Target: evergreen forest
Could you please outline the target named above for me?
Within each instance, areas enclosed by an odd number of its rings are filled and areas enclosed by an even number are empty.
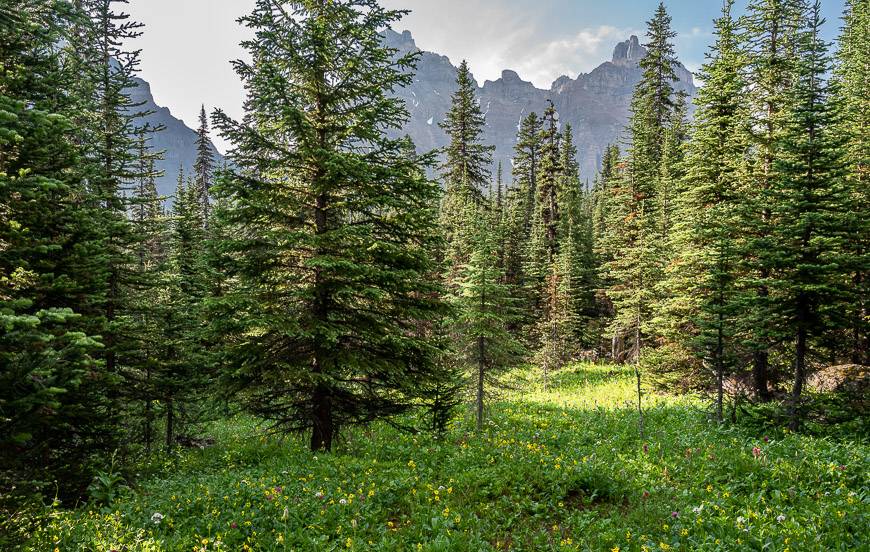
[[[379,0],[259,0],[244,18],[246,60],[232,63],[245,92],[243,117],[201,108],[194,170],[181,173],[171,198],[158,194],[160,150],[151,143],[162,127],[145,123],[146,108],[133,98],[141,63],[135,40],[148,30],[125,12],[127,0],[0,0],[0,550],[66,551],[636,551],[699,550],[856,551],[870,548],[870,1],[848,0],[840,21],[824,21],[819,0],[723,0],[695,98],[678,91],[674,24],[664,1],[648,14],[641,71],[622,138],[608,147],[596,174],[581,174],[577,145],[553,103],[520,121],[511,168],[495,162],[471,66],[461,63],[449,112],[438,124],[450,139],[446,148],[421,152],[402,130],[409,113],[395,92],[413,83],[419,53],[400,53],[382,40],[409,12],[381,7]],[[217,135],[230,144],[226,162],[215,159],[210,140]],[[834,44],[823,38],[830,27],[839,29]]]

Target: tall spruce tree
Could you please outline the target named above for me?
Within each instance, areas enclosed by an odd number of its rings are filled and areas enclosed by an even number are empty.
[[[776,178],[770,182],[766,204],[770,206],[770,239],[765,250],[759,252],[763,265],[771,269],[768,285],[773,300],[769,310],[778,338],[793,348],[793,384],[790,402],[791,429],[797,430],[800,424],[800,403],[814,339],[833,327],[846,297],[845,288],[848,283],[840,267],[849,265],[846,250],[850,228],[846,221],[855,205],[844,178],[843,152],[845,143],[838,129],[840,107],[832,97],[827,76],[832,69],[825,42],[821,39],[822,23],[820,0],[816,0],[810,8],[806,26],[797,36],[792,85],[788,88],[782,122],[782,131],[777,137]]]
[[[847,316],[851,320],[847,348],[850,352],[848,361],[858,364],[870,365],[870,313],[868,309],[868,299],[870,292],[870,219],[858,213],[866,213],[870,205],[870,96],[866,93],[870,88],[870,3],[864,0],[848,0],[844,17],[844,26],[839,42],[835,94],[843,112],[840,122],[840,134],[848,139],[844,152],[847,173],[846,177],[857,207],[855,220],[849,246],[852,267],[853,299],[847,308]]]
[[[6,539],[25,529],[20,517],[13,515],[20,501],[40,492],[70,502],[81,496],[99,460],[117,445],[116,406],[107,395],[115,383],[99,360],[101,342],[82,316],[88,304],[80,298],[90,291],[90,278],[80,268],[88,264],[90,253],[100,245],[100,236],[94,235],[90,214],[80,206],[86,191],[79,169],[83,162],[75,140],[81,131],[70,118],[68,90],[72,89],[61,44],[76,14],[69,5],[33,1],[13,2],[0,1],[0,13],[14,13],[14,18],[0,18],[0,368],[0,547],[11,546]]]
[[[675,257],[668,271],[665,285],[670,295],[663,312],[662,332],[668,340],[685,346],[700,362],[699,370],[681,365],[677,378],[685,379],[687,371],[693,384],[708,390],[710,381],[709,374],[713,375],[717,419],[723,420],[724,379],[732,370],[738,348],[735,332],[738,314],[736,296],[740,276],[737,244],[742,237],[736,216],[749,153],[749,135],[745,80],[743,74],[745,59],[741,51],[736,23],[732,16],[733,0],[726,0],[721,17],[715,23],[716,41],[708,54],[708,61],[702,68],[701,77],[705,83],[695,101],[697,108],[685,164],[684,189],[677,199],[677,213],[672,242]]]
[[[209,135],[208,118],[203,104],[200,112],[196,143],[196,159],[194,165],[194,175],[201,207],[203,226],[208,227],[210,214],[211,190],[214,170],[214,155]]]
[[[241,21],[257,34],[244,44],[254,61],[234,64],[247,89],[246,116],[237,123],[218,110],[214,120],[219,130],[234,144],[230,154],[237,168],[215,190],[227,203],[225,215],[232,230],[221,248],[232,256],[233,287],[220,298],[219,305],[233,316],[220,317],[212,324],[224,339],[229,381],[251,411],[273,422],[280,431],[311,431],[311,450],[330,450],[340,428],[403,413],[426,399],[421,392],[442,377],[438,347],[414,329],[423,322],[436,319],[441,309],[429,256],[437,236],[431,207],[440,187],[422,177],[421,159],[406,155],[408,141],[386,138],[385,130],[401,128],[408,113],[390,91],[412,83],[416,54],[398,56],[395,50],[384,46],[379,32],[399,19],[405,12],[382,9],[375,0],[303,0],[280,2],[258,0],[253,12]]]
[[[543,116],[543,127],[540,134],[541,150],[540,174],[538,180],[532,222],[532,228],[525,260],[523,286],[531,302],[534,325],[530,326],[531,338],[540,343],[539,355],[542,361],[544,379],[546,384],[550,370],[560,364],[558,322],[561,315],[559,310],[563,303],[559,299],[562,274],[558,271],[557,259],[560,249],[562,222],[562,210],[560,188],[562,184],[563,168],[561,164],[561,135],[558,129],[558,115],[551,101]]]
[[[450,109],[439,126],[448,134],[449,142],[443,151],[444,161],[441,168],[445,191],[441,207],[440,222],[447,244],[446,255],[447,283],[452,288],[459,267],[467,261],[470,254],[472,238],[469,234],[464,218],[467,202],[481,207],[487,189],[491,186],[491,167],[493,147],[481,143],[486,122],[476,94],[476,85],[464,59],[458,70],[456,82],[457,90],[452,96]]]
[[[754,92],[750,95],[754,158],[753,171],[746,186],[740,213],[742,225],[749,239],[743,241],[745,248],[741,255],[744,260],[744,271],[755,280],[755,285],[748,286],[745,295],[744,308],[748,315],[743,317],[743,326],[746,330],[747,340],[753,348],[753,384],[755,396],[762,401],[770,400],[770,350],[773,335],[768,310],[772,305],[770,291],[764,282],[770,277],[770,267],[764,266],[757,254],[764,249],[770,239],[769,229],[772,206],[763,201],[771,196],[766,193],[776,176],[776,161],[779,155],[777,141],[783,125],[783,111],[786,104],[786,94],[791,83],[798,30],[806,10],[805,0],[752,0],[747,7],[747,13],[741,24],[744,30],[742,40],[747,56],[746,72],[748,85]]]
[[[457,352],[464,363],[470,368],[475,392],[476,423],[478,431],[482,430],[487,389],[499,385],[499,376],[508,369],[517,365],[523,355],[523,347],[508,331],[509,325],[516,316],[516,307],[510,286],[505,283],[504,270],[500,265],[500,241],[501,227],[498,210],[488,209],[482,213],[472,205],[468,205],[466,222],[474,228],[473,248],[468,262],[460,269],[459,290],[454,300],[456,316],[452,330],[457,342]]]
[[[656,297],[655,289],[662,276],[663,262],[656,247],[660,241],[657,187],[661,175],[663,149],[668,128],[673,118],[675,102],[673,86],[676,62],[672,42],[671,18],[661,3],[652,19],[648,23],[648,54],[641,62],[643,78],[636,88],[632,102],[629,129],[631,141],[622,178],[611,190],[609,212],[614,222],[607,230],[608,234],[603,240],[611,257],[604,265],[604,276],[610,283],[607,294],[614,306],[615,314],[612,326],[616,341],[622,337],[630,338],[633,342],[631,354],[636,361],[640,358],[645,329],[650,321]]]
[[[525,262],[526,247],[531,234],[532,219],[536,203],[537,183],[540,167],[540,153],[541,145],[540,138],[542,122],[539,116],[533,112],[522,121],[514,151],[513,168],[513,185],[508,192],[507,216],[510,220],[508,231],[509,238],[506,244],[506,277],[513,286],[522,286],[524,281],[523,266]]]

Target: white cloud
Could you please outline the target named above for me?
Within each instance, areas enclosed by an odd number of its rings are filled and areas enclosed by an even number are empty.
[[[551,22],[547,22],[544,12],[530,12],[527,6],[489,0],[442,0],[438,2],[419,1],[412,4],[413,12],[399,23],[396,30],[410,29],[420,49],[446,54],[456,66],[463,59],[467,59],[473,74],[480,83],[499,78],[503,69],[513,69],[525,80],[531,81],[538,87],[548,89],[554,80],[564,74],[575,77],[582,72],[587,72],[610,58],[615,44],[638,32],[607,25],[583,28],[571,34],[559,33],[555,37]],[[407,0],[385,0],[381,3],[387,8],[400,8],[409,6]]]

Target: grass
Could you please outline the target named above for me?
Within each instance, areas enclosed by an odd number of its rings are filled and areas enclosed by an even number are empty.
[[[649,397],[646,404],[647,439],[639,440],[630,371],[607,366],[578,365],[563,371],[551,380],[550,391],[528,383],[504,395],[491,409],[484,433],[476,435],[470,418],[455,421],[443,442],[426,435],[405,435],[383,424],[351,432],[332,455],[306,452],[303,440],[268,437],[252,419],[233,419],[209,429],[218,444],[206,450],[186,452],[157,466],[134,487],[105,508],[52,509],[29,549],[43,551],[212,551],[216,550],[323,551],[353,550],[404,551],[732,550],[870,550],[870,497],[867,474],[869,448],[865,441],[821,438],[786,433],[755,435],[740,427],[712,425],[693,398]]]

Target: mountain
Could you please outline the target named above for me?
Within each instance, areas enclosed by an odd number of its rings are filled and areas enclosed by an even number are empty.
[[[617,44],[611,60],[576,78],[562,76],[554,82],[549,90],[538,89],[511,70],[503,71],[501,78],[478,85],[478,95],[486,117],[485,142],[496,147],[493,170],[501,160],[506,178],[510,178],[514,144],[521,119],[532,111],[542,114],[549,100],[553,101],[563,123],[571,123],[581,169],[581,178],[591,180],[598,168],[605,147],[621,138],[628,119],[632,93],[643,74],[638,63],[647,53],[636,36],[631,36],[627,41]],[[401,133],[409,134],[421,152],[443,147],[449,140],[439,125],[450,107],[450,98],[455,90],[457,69],[447,57],[422,50],[414,82],[409,86],[396,92],[406,103],[411,118]],[[153,125],[163,125],[166,129],[154,135],[152,142],[153,149],[166,152],[157,167],[165,173],[157,180],[160,195],[173,196],[180,166],[187,175],[192,173],[196,152],[196,133],[181,120],[173,116],[168,108],[157,105],[146,81],[137,78],[138,86],[130,90],[133,100],[144,102],[143,108],[154,112],[145,119]],[[388,30],[384,34],[385,43],[402,53],[419,51],[411,33]],[[679,80],[674,87],[692,96],[697,92],[691,72],[680,64],[677,69]],[[212,145],[217,167],[225,160]]]
[[[506,176],[510,175],[511,163],[516,136],[522,118],[531,112],[542,113],[551,99],[560,115],[560,123],[571,123],[581,169],[581,178],[591,180],[597,170],[606,145],[619,141],[628,120],[630,103],[634,88],[643,76],[638,63],[647,53],[635,35],[616,45],[611,61],[602,64],[592,71],[575,77],[563,76],[556,80],[549,90],[543,90],[524,80],[514,71],[504,70],[500,79],[478,86],[478,96],[486,117],[485,142],[496,147],[494,163],[502,162]],[[457,69],[447,57],[422,50],[414,83],[396,94],[405,101],[411,117],[403,132],[409,134],[420,152],[446,146],[448,137],[438,125],[450,107],[450,97],[456,88],[455,80]],[[402,53],[419,51],[410,32],[398,33],[388,29],[384,34],[386,44]],[[691,73],[681,63],[677,69],[679,80],[674,87],[693,97],[697,91]]]
[[[158,194],[168,197],[173,196],[176,190],[179,170],[182,166],[186,176],[192,174],[196,156],[196,147],[197,133],[181,120],[173,116],[168,108],[157,105],[148,82],[136,78],[137,85],[128,91],[132,101],[144,103],[140,109],[153,112],[142,120],[154,126],[162,125],[165,130],[152,134],[151,147],[156,151],[162,151],[164,159],[157,161],[157,169],[164,173],[157,180]],[[223,156],[212,145],[216,166],[221,166],[224,160]]]

